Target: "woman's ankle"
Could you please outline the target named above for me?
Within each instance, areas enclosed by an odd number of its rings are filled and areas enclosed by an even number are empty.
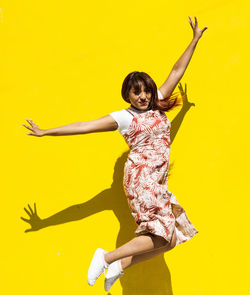
[[[104,254],[104,259],[107,264],[111,264],[112,262],[111,260],[110,262],[109,252],[108,252]]]
[[[121,258],[121,266],[122,272],[126,267],[126,265],[124,259],[125,261],[124,257],[122,260]]]
[[[133,256],[129,256],[129,257],[122,258],[121,261],[121,265],[122,271],[123,271],[130,266],[131,266],[131,257]]]

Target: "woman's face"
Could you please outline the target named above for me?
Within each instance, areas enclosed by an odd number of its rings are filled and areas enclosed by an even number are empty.
[[[146,88],[146,87],[143,82],[140,84],[140,88],[137,92],[133,87],[130,89],[129,96],[129,98],[131,105],[140,110],[145,110],[148,108],[151,98],[152,94],[150,90],[151,89]]]

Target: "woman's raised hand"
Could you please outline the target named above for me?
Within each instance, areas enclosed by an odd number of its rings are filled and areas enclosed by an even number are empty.
[[[32,131],[32,133],[28,133],[26,134],[31,135],[35,136],[40,137],[44,135],[44,130],[40,129],[38,125],[37,125],[30,119],[31,120],[26,119],[26,120],[31,126],[31,127],[24,124],[21,124],[25,127],[31,131]]]
[[[193,38],[197,38],[198,39],[202,36],[203,32],[209,27],[204,27],[202,30],[198,28],[198,22],[196,16],[195,17],[195,25],[193,22],[190,16],[189,17],[189,22],[193,30]]]

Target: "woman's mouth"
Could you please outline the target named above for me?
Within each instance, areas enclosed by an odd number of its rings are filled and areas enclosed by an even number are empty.
[[[147,103],[147,101],[140,101],[139,104],[144,105],[148,104]]]

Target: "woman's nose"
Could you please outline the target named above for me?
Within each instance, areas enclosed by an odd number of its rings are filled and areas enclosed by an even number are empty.
[[[139,96],[141,98],[146,98],[146,92],[141,92]]]

